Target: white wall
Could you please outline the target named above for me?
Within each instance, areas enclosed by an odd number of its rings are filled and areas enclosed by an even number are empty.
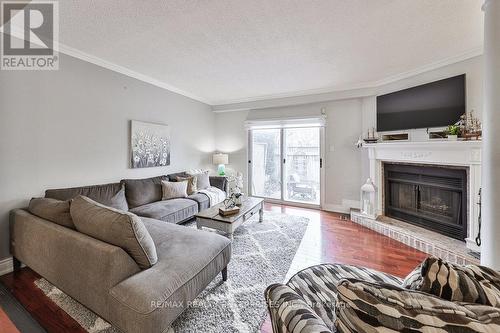
[[[226,170],[229,175],[232,172],[242,172],[244,175],[244,189],[247,189],[247,175],[246,171],[248,163],[247,156],[247,142],[248,138],[244,123],[247,118],[249,111],[241,111],[239,112],[217,113],[215,115],[215,130],[216,136],[215,145],[217,151],[227,153],[229,154],[229,165],[226,166]]]
[[[215,116],[207,105],[128,77],[61,54],[60,71],[1,71],[0,79],[0,259],[9,256],[8,212],[13,208],[26,206],[31,197],[43,195],[45,188],[67,187],[118,181],[124,177],[138,178],[170,173],[196,167],[211,165],[211,154],[215,148],[214,140]],[[172,143],[171,166],[159,168],[129,169],[129,123],[132,119],[170,125]]]
[[[442,67],[438,69],[396,82],[376,88],[376,94],[380,95],[412,87],[465,73],[466,75],[466,109],[469,111],[474,110],[474,114],[480,119],[482,119],[483,105],[483,57],[479,56],[463,61]],[[376,127],[376,96],[372,96],[362,98],[363,107],[362,110],[362,122],[364,136],[369,128]],[[363,172],[362,176],[365,180],[369,175],[367,151],[362,150]],[[412,135],[415,137],[419,136],[423,138],[426,134],[424,133],[420,135]],[[413,130],[415,132],[424,131],[426,130]]]

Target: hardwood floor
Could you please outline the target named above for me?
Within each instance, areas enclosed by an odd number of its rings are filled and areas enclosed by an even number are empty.
[[[265,204],[265,210],[279,212],[308,218],[310,223],[288,273],[287,278],[302,269],[319,263],[344,263],[364,266],[393,274],[402,277],[409,273],[415,266],[425,258],[425,254],[387,237],[343,219],[341,214],[274,204]],[[40,277],[28,268],[24,268],[20,272],[3,275],[0,279],[31,314],[49,333],[72,332],[78,333],[85,332],[75,321],[34,286],[34,281]],[[267,319],[260,330],[264,333],[271,333],[272,331],[269,319]]]
[[[308,228],[300,245],[287,275],[286,280],[299,271],[310,266],[323,263],[340,263],[356,265],[367,267],[392,274],[401,277],[405,276],[427,257],[426,254],[350,221],[343,214],[279,205],[266,204],[266,210],[280,212],[286,214],[306,217],[310,220]],[[272,333],[272,327],[268,316],[261,328],[261,333]]]
[[[18,272],[5,275],[0,278],[2,282],[9,290],[13,295],[26,309],[37,322],[49,333],[61,333],[65,332],[72,333],[84,333],[86,332],[75,320],[62,310],[39,289],[34,283],[40,276],[29,268],[23,268]]]
[[[0,332],[5,333],[20,333],[3,310],[4,309],[0,308]]]

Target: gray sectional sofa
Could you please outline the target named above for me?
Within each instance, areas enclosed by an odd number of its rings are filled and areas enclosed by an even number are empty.
[[[119,183],[64,189],[46,190],[46,198],[66,200],[82,195],[104,205],[112,207],[117,211],[128,211],[137,214],[154,241],[158,259],[152,267],[142,270],[131,256],[122,248],[81,233],[70,225],[57,222],[63,214],[70,215],[60,211],[54,216],[46,215],[40,207],[34,212],[47,218],[39,217],[26,209],[18,209],[11,212],[11,248],[16,270],[22,262],[67,294],[124,332],[166,332],[174,321],[197,295],[221,272],[224,281],[227,277],[227,268],[231,255],[230,241],[225,237],[209,232],[186,227],[177,224],[191,219],[196,212],[208,206],[208,197],[200,193],[189,198],[161,201],[161,180],[167,180],[171,175],[138,180],[123,180]],[[226,190],[226,180],[222,177],[213,177],[210,184]]]
[[[50,189],[45,192],[45,197],[61,200],[67,200],[75,197],[78,195],[83,195],[103,204],[112,207],[123,210],[128,210],[133,213],[142,217],[146,217],[160,220],[172,223],[183,223],[193,218],[196,213],[209,207],[209,197],[201,193],[196,193],[185,198],[174,199],[162,201],[162,196],[161,181],[166,180],[175,180],[176,177],[188,177],[187,173],[174,173],[176,174],[165,175],[143,179],[126,179],[122,180],[118,183],[71,188],[57,189]],[[211,185],[227,192],[227,178],[219,176],[210,176],[210,183]]]

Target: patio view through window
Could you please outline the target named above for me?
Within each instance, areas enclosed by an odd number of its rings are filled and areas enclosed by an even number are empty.
[[[253,130],[251,136],[251,164],[252,194],[261,197],[318,205],[320,201],[320,129],[316,127],[307,127],[305,128],[265,129]]]

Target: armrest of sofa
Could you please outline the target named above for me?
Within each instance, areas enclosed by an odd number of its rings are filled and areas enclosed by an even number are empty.
[[[265,295],[274,333],[314,332],[317,333],[332,333],[321,318],[316,314],[309,304],[298,294],[288,286],[281,284],[274,284],[266,288]]]
[[[64,292],[102,316],[106,317],[108,312],[109,290],[117,284],[140,271],[134,260],[121,248],[98,240],[71,229],[56,224],[38,217],[22,209],[18,209],[11,212],[10,230],[11,236],[11,251],[13,256],[25,264]]]
[[[210,184],[211,186],[216,187],[227,193],[228,191],[228,178],[225,176],[210,176],[209,178]]]
[[[496,332],[500,324],[500,308],[493,307],[472,303],[457,303],[445,300],[423,292],[407,290],[397,286],[381,283],[373,283],[352,279],[340,280],[337,287],[336,326],[337,331],[341,333],[361,332],[366,331],[366,327],[371,327],[374,331],[443,332]]]

